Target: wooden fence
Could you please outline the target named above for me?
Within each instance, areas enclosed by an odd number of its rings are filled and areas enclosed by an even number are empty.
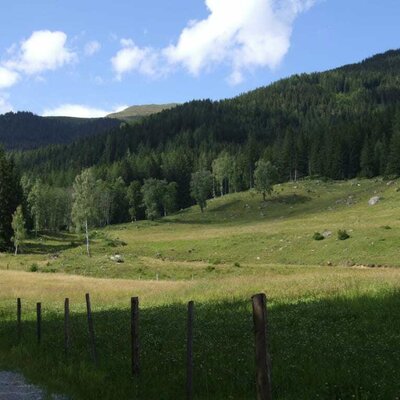
[[[271,359],[269,351],[268,335],[267,302],[265,294],[261,293],[251,297],[252,303],[255,343],[255,360],[256,374],[255,379],[257,400],[272,400],[271,367]],[[186,399],[193,400],[193,378],[194,360],[193,355],[194,349],[193,345],[195,336],[194,327],[195,312],[194,301],[188,302],[187,317],[187,345],[186,368]],[[132,376],[137,377],[140,375],[140,351],[139,318],[139,297],[131,297],[130,321],[131,325],[131,368]],[[95,332],[91,304],[90,296],[88,292],[85,297],[86,299],[86,306],[89,341],[89,349],[92,361],[97,367],[98,361]],[[64,351],[67,356],[70,349],[70,303],[67,297],[64,303]],[[36,308],[36,333],[38,346],[41,344],[42,332],[42,310],[41,303],[37,303]],[[22,303],[19,297],[17,300],[17,336],[19,341],[21,341],[22,324]]]

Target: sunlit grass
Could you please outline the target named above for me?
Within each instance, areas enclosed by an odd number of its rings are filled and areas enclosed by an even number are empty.
[[[382,180],[329,183],[309,181],[278,186],[274,197],[265,204],[261,202],[261,196],[253,192],[239,193],[210,201],[207,211],[202,215],[196,206],[156,222],[143,222],[113,226],[92,232],[93,258],[87,258],[81,238],[74,234],[48,235],[31,239],[20,256],[0,254],[0,367],[21,369],[29,378],[53,390],[69,394],[75,399],[184,399],[186,306],[189,300],[195,300],[195,399],[254,399],[254,356],[250,296],[263,291],[268,298],[273,366],[274,399],[397,399],[400,394],[400,354],[400,313],[400,224],[398,182],[388,185]],[[139,296],[141,305],[141,330],[143,373],[139,380],[131,380],[129,361],[129,302],[131,296]],[[84,295],[91,294],[100,360],[98,370],[92,365],[88,351]],[[73,333],[71,354],[67,360],[63,354],[63,299],[70,297]],[[42,302],[44,316],[42,348],[38,348],[35,341],[35,303]],[[22,297],[23,313],[23,336],[21,344],[16,343],[16,297]],[[314,232],[330,231],[331,235],[320,242],[313,239]],[[351,237],[344,241],[336,239],[338,229],[346,229]],[[368,199],[376,194],[383,198],[375,207],[368,206]],[[116,263],[109,258],[116,253],[123,257],[124,263]],[[34,264],[39,272],[29,272]]]

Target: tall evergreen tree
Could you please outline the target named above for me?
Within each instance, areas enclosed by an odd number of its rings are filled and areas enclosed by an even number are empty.
[[[18,205],[21,204],[22,198],[22,190],[20,186],[19,179],[15,169],[13,161],[8,159],[2,148],[0,146],[0,250],[4,251],[9,249],[11,245],[11,239],[13,235],[12,222],[12,217]]]

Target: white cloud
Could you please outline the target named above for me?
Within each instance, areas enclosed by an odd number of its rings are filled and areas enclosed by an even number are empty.
[[[0,114],[3,114],[14,110],[12,106],[8,101],[8,95],[4,94],[0,94]]]
[[[314,4],[314,0],[204,0],[210,13],[207,18],[199,21],[191,21],[181,33],[177,45],[171,45],[163,51],[170,63],[183,65],[191,74],[198,75],[201,71],[209,69],[218,64],[228,64],[233,72],[228,79],[233,84],[241,83],[245,71],[260,67],[268,67],[272,69],[277,67],[289,49],[293,23],[296,17]]]
[[[29,75],[38,74],[48,70],[54,70],[62,67],[77,60],[77,55],[66,47],[67,36],[64,32],[43,30],[33,32],[31,36],[26,40],[21,42],[20,47],[16,55],[10,60],[5,63],[6,67],[15,70],[23,72]]]
[[[117,106],[110,110],[108,110],[77,104],[64,104],[60,106],[52,109],[47,109],[41,114],[44,116],[66,116],[70,117],[91,118],[99,118],[104,117],[109,114],[114,112],[118,112],[123,110],[129,106],[125,105],[121,105]]]
[[[122,39],[121,43],[123,47],[112,60],[113,68],[119,80],[124,73],[134,70],[149,75],[158,75],[161,69],[164,74],[174,66],[182,66],[195,76],[216,66],[225,65],[232,71],[227,79],[233,85],[243,82],[246,71],[251,71],[257,68],[267,68],[274,69],[280,64],[289,49],[294,20],[301,13],[305,11],[314,4],[317,0],[205,0],[205,4],[209,11],[208,17],[198,21],[190,21],[182,31],[177,42],[161,50],[137,47],[131,40]],[[161,62],[168,67],[161,67]]]
[[[0,89],[2,89],[10,87],[17,83],[19,79],[19,74],[16,72],[0,66]]]
[[[101,44],[97,41],[89,41],[85,46],[84,51],[86,56],[91,56],[98,52],[101,48]]]
[[[158,53],[153,49],[148,47],[144,48],[139,47],[130,39],[121,39],[120,43],[122,47],[111,60],[112,66],[116,75],[118,80],[122,79],[122,75],[132,71],[136,71],[144,75],[151,76],[153,77],[159,74],[160,70],[157,66],[158,62]]]

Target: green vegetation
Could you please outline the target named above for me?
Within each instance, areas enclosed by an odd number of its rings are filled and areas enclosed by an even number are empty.
[[[325,238],[321,233],[317,232],[316,231],[313,235],[313,239],[317,241],[320,241],[325,239]]]
[[[19,254],[18,253],[19,248],[20,249],[24,239],[26,238],[26,234],[25,223],[22,208],[21,206],[18,206],[16,210],[13,215],[12,220],[13,237],[12,238],[14,245],[15,251],[15,255]]]
[[[304,181],[275,186],[273,196],[265,202],[253,191],[228,195],[210,201],[205,212],[195,207],[156,221],[144,221],[108,227],[92,232],[92,258],[86,257],[84,240],[75,234],[44,235],[27,241],[24,254],[16,256],[1,254],[0,329],[0,368],[20,368],[28,378],[54,391],[72,395],[74,399],[127,399],[133,396],[146,399],[175,399],[184,397],[186,301],[195,300],[195,391],[197,399],[254,399],[254,357],[250,295],[264,291],[268,297],[273,367],[274,398],[279,399],[338,398],[383,399],[395,398],[399,391],[398,374],[400,360],[395,350],[399,343],[400,270],[397,257],[400,223],[393,215],[398,206],[398,181],[391,183],[378,179],[343,182]],[[130,377],[129,348],[129,298],[137,294],[141,301],[142,376],[134,380]],[[91,363],[87,343],[84,295],[91,292],[100,363],[97,369]],[[62,306],[64,297],[71,298],[72,349],[68,359],[63,355]],[[42,348],[37,347],[35,340],[35,304],[42,300],[44,313]],[[15,332],[15,299],[18,295],[23,298],[23,334],[21,343],[17,344]],[[351,233],[351,240],[341,241],[332,233],[344,228]],[[368,206],[368,199],[377,192],[383,200],[374,206]],[[313,232],[323,231],[327,238],[321,242],[312,241]],[[124,263],[113,262],[109,256],[120,254]],[[49,272],[87,275],[80,277]],[[365,268],[373,265],[386,268]],[[116,279],[98,279],[90,276]]]
[[[52,117],[43,117],[35,115],[30,112],[10,112],[0,115],[0,142],[6,149],[18,151],[23,150],[34,149],[52,144],[61,144],[70,143],[77,139],[103,133],[119,126],[121,122],[117,120],[109,118],[92,118]]]
[[[0,368],[19,368],[32,380],[77,399],[175,399],[184,397],[185,305],[192,298],[196,305],[195,344],[195,391],[197,399],[254,399],[254,362],[250,295],[265,291],[269,305],[274,399],[395,399],[399,396],[400,344],[400,264],[398,254],[400,239],[400,220],[397,216],[400,188],[400,116],[399,93],[400,51],[392,51],[357,64],[318,74],[295,76],[233,99],[219,102],[195,101],[150,116],[134,124],[123,124],[110,132],[72,143],[8,155],[0,151],[0,248],[10,250],[12,231],[22,233],[24,218],[31,235],[24,242],[24,254],[0,253]],[[141,301],[142,376],[134,381],[129,375],[129,298],[137,294]],[[100,358],[100,366],[96,370],[89,360],[83,299],[85,292],[91,292]],[[71,353],[66,359],[62,349],[62,298],[71,298],[73,339]],[[42,300],[44,312],[43,346],[38,348],[34,338],[34,304]],[[23,338],[19,344],[15,332],[15,297],[23,297]]]
[[[346,230],[339,230],[338,233],[338,239],[341,240],[346,240],[350,238],[350,236],[347,232]]]
[[[162,111],[170,109],[177,106],[179,104],[173,103],[169,104],[165,104],[157,105],[159,104],[141,105],[131,106],[119,112],[113,113],[106,116],[109,118],[115,118],[129,122],[135,122],[139,121],[144,117],[161,112]]]
[[[274,193],[266,202],[254,191],[233,194],[209,200],[207,209],[204,213],[196,206],[155,221],[141,221],[92,230],[90,235],[92,258],[87,259],[84,237],[76,234],[43,232],[38,238],[32,237],[24,242],[25,252],[17,257],[3,253],[0,259],[0,269],[8,264],[11,269],[26,270],[34,261],[42,268],[54,268],[58,271],[90,276],[137,279],[154,279],[157,273],[160,279],[174,280],[209,277],[206,267],[219,260],[215,273],[219,276],[257,274],[260,267],[267,265],[325,265],[329,263],[338,266],[400,266],[397,255],[400,233],[400,223],[395,217],[400,194],[397,190],[400,181],[387,182],[381,179],[328,182],[308,180],[300,182],[274,185]],[[383,198],[376,206],[369,206],[368,201],[376,192]],[[338,240],[337,234],[338,230],[346,230],[352,237],[348,240]],[[118,265],[109,258],[115,254],[121,254],[125,262]],[[312,239],[315,232],[319,232],[327,238],[320,242]],[[240,263],[244,268],[233,268],[235,262]]]
[[[177,182],[181,209],[190,205],[190,175],[202,169],[212,170],[218,178],[218,190],[225,193],[252,188],[255,162],[261,159],[272,162],[278,169],[280,181],[294,180],[307,176],[324,176],[333,179],[346,179],[358,176],[369,177],[388,174],[400,174],[399,142],[399,93],[400,51],[392,51],[373,57],[361,63],[321,73],[296,75],[229,100],[214,102],[209,100],[193,101],[145,118],[139,123],[123,126],[104,134],[82,139],[67,146],[53,146],[35,151],[15,154],[16,161],[23,172],[42,177],[49,183],[58,186],[70,185],[81,169],[96,165],[99,177],[122,178],[127,185],[133,180],[143,180],[148,178],[165,179],[169,182]]]

